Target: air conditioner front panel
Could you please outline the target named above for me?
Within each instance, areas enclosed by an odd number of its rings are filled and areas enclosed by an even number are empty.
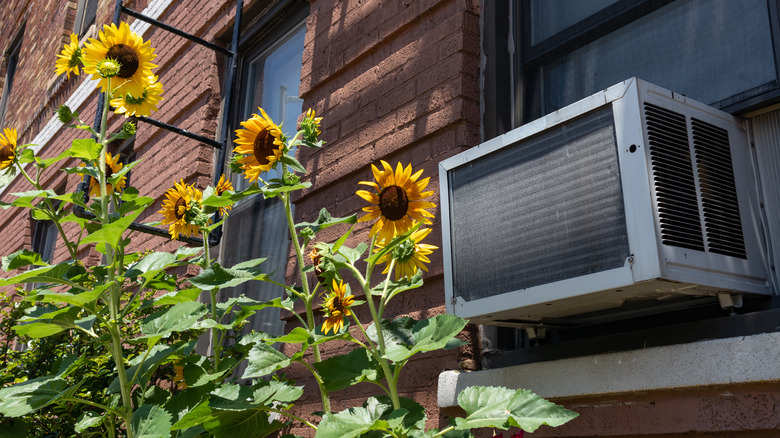
[[[454,272],[455,295],[468,301],[624,266],[629,252],[612,111],[607,107],[521,141],[454,170],[450,175],[450,212],[453,222],[465,225],[451,230],[452,254],[456,268]]]

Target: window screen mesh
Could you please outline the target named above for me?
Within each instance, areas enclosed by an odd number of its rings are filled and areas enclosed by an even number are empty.
[[[468,301],[623,266],[629,254],[615,138],[611,108],[607,107],[485,156],[450,171],[451,236],[454,278],[454,294]]]

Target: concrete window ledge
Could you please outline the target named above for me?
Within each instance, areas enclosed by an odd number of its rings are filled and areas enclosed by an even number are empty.
[[[780,381],[780,332],[739,337],[703,341],[692,343],[594,355],[473,372],[445,371],[439,375],[438,390],[438,404],[440,408],[457,407],[457,396],[461,390],[474,385],[528,389],[545,398],[555,398],[610,394],[738,383],[750,383]]]

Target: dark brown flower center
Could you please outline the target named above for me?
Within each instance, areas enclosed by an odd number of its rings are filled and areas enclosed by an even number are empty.
[[[107,179],[111,178],[113,174],[113,170],[109,164],[106,164],[105,168],[105,172],[106,178]]]
[[[0,148],[0,162],[4,162],[8,160],[14,156],[14,152],[13,148],[11,144],[9,144],[1,147]]]
[[[406,192],[399,186],[394,185],[386,187],[382,190],[379,196],[379,207],[382,215],[386,218],[393,221],[402,219],[408,213],[409,201]]]
[[[186,209],[187,204],[184,198],[180,197],[176,202],[174,209],[174,215],[175,215],[177,219],[181,219],[185,216],[186,212]]]
[[[139,68],[139,59],[137,53],[130,47],[124,44],[118,44],[111,47],[106,54],[106,58],[116,60],[121,66],[118,74],[116,75],[122,78],[127,79],[133,76]]]
[[[271,134],[270,130],[264,129],[257,134],[253,147],[255,157],[260,165],[266,165],[270,163],[267,157],[274,155],[274,151],[275,147],[274,142],[274,138]]]

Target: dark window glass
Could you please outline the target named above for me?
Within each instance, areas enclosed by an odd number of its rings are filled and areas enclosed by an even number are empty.
[[[76,17],[74,25],[73,33],[77,34],[80,39],[95,21],[98,2],[98,0],[79,0],[77,8]]]
[[[683,0],[660,2],[634,0],[562,1],[527,0],[521,12],[527,20],[517,20],[521,27],[517,34],[525,43],[520,60],[523,65],[516,79],[524,91],[522,105],[523,123],[554,111],[616,83],[635,76],[705,103],[734,112],[780,96],[780,89],[773,33],[777,31],[777,17],[772,12],[774,3],[766,0]]]
[[[12,90],[14,77],[18,62],[21,46],[21,38],[18,38],[16,42],[14,42],[9,52],[7,59],[5,79],[3,85],[2,96],[0,99],[0,127],[5,127],[5,116]]]

